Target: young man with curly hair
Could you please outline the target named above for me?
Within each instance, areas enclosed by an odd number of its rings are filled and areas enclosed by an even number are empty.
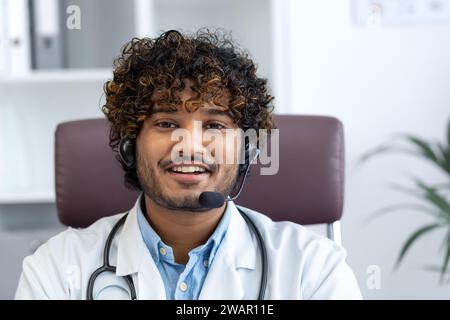
[[[133,208],[128,212],[101,219],[86,229],[78,230],[70,229],[53,238],[24,261],[24,267],[16,298],[61,299],[123,299],[218,299],[357,299],[361,297],[354,275],[345,261],[346,251],[329,240],[315,234],[301,226],[290,222],[274,222],[262,214],[245,208],[238,208],[229,197],[241,186],[258,143],[260,130],[272,131],[272,98],[268,91],[267,81],[256,76],[256,66],[248,56],[234,45],[232,40],[222,34],[203,30],[191,37],[171,29],[155,39],[133,39],[124,46],[121,56],[115,61],[113,79],[105,83],[106,102],[102,110],[111,124],[110,143],[123,167],[127,186],[142,191]],[[95,272],[100,265],[106,239],[116,225],[118,229],[111,250],[111,259],[117,270],[96,276]],[[205,134],[212,131],[223,142],[210,151]],[[246,140],[244,134],[253,130],[256,134],[256,141]],[[231,161],[220,161],[218,154],[227,155],[232,154]],[[240,132],[230,139],[225,133]],[[173,137],[184,134],[181,142]]]

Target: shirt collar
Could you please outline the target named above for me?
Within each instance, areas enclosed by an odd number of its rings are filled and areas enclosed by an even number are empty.
[[[156,263],[159,263],[162,256],[161,250],[165,251],[165,260],[170,262],[174,261],[173,251],[171,247],[165,244],[160,237],[152,227],[146,218],[141,205],[145,205],[143,193],[138,198],[136,209],[137,218],[142,237],[147,248]],[[213,259],[218,249],[226,234],[229,224],[232,208],[233,207],[227,204],[225,211],[216,228],[205,244],[203,244],[193,249],[189,252],[189,256],[194,255],[199,255],[203,257],[203,260],[207,260],[209,265],[211,265]]]
[[[218,249],[215,260],[220,259],[222,263],[228,264],[233,268],[240,268],[255,269],[257,260],[257,246],[254,241],[253,236],[248,226],[242,217],[233,201],[228,201],[226,210],[230,212],[230,219],[223,245]],[[148,253],[147,249],[140,231],[136,212],[140,202],[136,201],[134,206],[128,212],[128,216],[120,233],[114,243],[117,243],[117,264],[116,275],[123,276],[138,272],[143,268],[151,273],[159,274],[153,259],[151,259],[150,266],[144,263],[149,263],[145,257]],[[249,209],[243,208],[257,223],[257,225],[261,230],[265,229],[257,222],[257,213]],[[153,281],[160,281],[160,277],[153,277]],[[242,254],[243,244],[245,248],[245,254]]]

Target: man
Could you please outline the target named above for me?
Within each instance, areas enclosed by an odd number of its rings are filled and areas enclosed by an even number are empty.
[[[16,298],[65,299],[247,299],[360,299],[361,295],[353,273],[345,261],[345,249],[295,223],[271,221],[268,217],[249,209],[237,208],[228,196],[236,193],[242,185],[247,170],[260,142],[258,131],[273,129],[271,100],[265,80],[257,77],[255,64],[227,38],[218,33],[200,31],[194,36],[186,36],[176,31],[167,31],[156,39],[133,39],[123,48],[122,55],[115,61],[114,78],[105,84],[106,103],[102,109],[111,124],[110,145],[119,154],[128,187],[143,190],[130,212],[101,219],[86,229],[76,230],[70,228],[50,240],[25,260]],[[112,265],[117,266],[115,272],[95,273],[102,264],[103,248],[110,231],[116,229],[109,254]],[[248,141],[243,134],[255,129],[257,141]],[[219,142],[211,148],[207,133],[212,133]],[[223,161],[223,155],[231,155],[231,161]],[[230,132],[239,132],[231,138],[226,134]]]

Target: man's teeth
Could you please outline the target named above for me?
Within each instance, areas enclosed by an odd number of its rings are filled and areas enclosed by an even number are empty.
[[[204,168],[196,166],[179,166],[177,167],[172,167],[171,170],[175,172],[190,173],[198,172],[203,173],[207,171]]]

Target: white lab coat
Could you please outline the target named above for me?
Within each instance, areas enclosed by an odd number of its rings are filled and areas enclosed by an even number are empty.
[[[297,224],[289,222],[274,222],[266,216],[254,211],[244,208],[259,229],[265,241],[268,254],[268,279],[265,299],[361,299],[361,294],[352,271],[345,261],[347,252],[335,243]],[[52,238],[38,249],[34,254],[25,258],[23,264],[23,270],[16,293],[16,299],[85,299],[89,276],[102,264],[102,255],[106,239],[113,226],[123,214],[119,214],[101,219],[85,229],[76,229],[70,228]],[[198,299],[256,299],[259,291],[261,274],[261,263],[257,240],[232,202],[227,202],[231,209],[230,223],[226,236],[211,265]],[[166,299],[163,281],[157,268],[143,240],[140,232],[135,209],[138,202],[131,210],[123,226],[116,236],[111,249],[111,263],[117,266],[116,274],[108,273],[99,276],[94,287],[94,299],[129,299],[129,288],[121,276],[130,275],[136,288],[138,299]]]

